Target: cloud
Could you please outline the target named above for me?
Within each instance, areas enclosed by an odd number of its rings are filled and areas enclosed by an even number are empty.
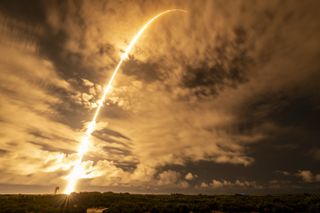
[[[299,52],[291,53],[287,58],[280,57],[284,52],[275,51],[273,56],[266,62],[259,58],[259,54],[267,54],[263,48],[269,43],[282,46],[285,52],[295,41],[289,41],[283,45],[268,37],[275,32],[264,28],[265,34],[256,31],[252,28],[259,24],[252,19],[246,24],[235,23],[234,17],[224,21],[222,11],[214,15],[209,11],[204,11],[203,16],[197,17],[188,23],[196,28],[191,32],[183,27],[175,31],[170,39],[175,40],[175,36],[182,38],[184,34],[192,35],[191,38],[197,38],[205,34],[208,38],[210,45],[202,40],[187,43],[188,39],[182,41],[183,44],[188,44],[188,48],[184,46],[166,46],[166,42],[163,48],[171,51],[165,51],[158,48],[152,48],[157,43],[150,40],[157,39],[167,41],[167,34],[151,35],[141,48],[146,48],[144,53],[137,52],[135,60],[140,60],[139,64],[149,64],[158,59],[163,67],[160,71],[163,75],[161,81],[144,81],[143,77],[128,76],[124,74],[118,76],[116,88],[111,96],[115,96],[115,103],[122,103],[120,108],[133,110],[136,114],[130,117],[130,122],[123,121],[121,126],[129,129],[131,123],[137,123],[137,131],[128,131],[128,135],[135,141],[139,141],[135,146],[133,153],[136,153],[141,162],[148,162],[155,167],[164,164],[184,164],[189,160],[193,161],[208,160],[217,163],[229,163],[250,166],[255,160],[246,154],[247,150],[246,144],[258,142],[268,134],[264,124],[258,123],[254,129],[246,129],[246,133],[234,131],[242,123],[250,122],[250,118],[255,119],[263,114],[268,115],[272,109],[268,107],[255,112],[249,111],[250,115],[245,114],[247,105],[262,94],[273,92],[296,85],[299,79],[307,79],[314,74],[312,67],[309,72],[304,73],[295,68],[288,78],[279,79],[279,75],[288,75],[283,70],[287,70],[292,57],[298,57]],[[222,22],[219,26],[209,25],[206,21],[213,17]],[[177,53],[181,59],[172,56],[161,62],[160,54],[164,57],[171,52]],[[260,15],[259,19],[266,25],[272,22],[266,17]],[[259,48],[250,50],[250,37]],[[274,19],[279,22],[286,11],[282,11],[279,16],[275,15]],[[161,148],[153,149],[152,144],[161,144]],[[218,38],[217,31],[225,36],[223,40]],[[309,55],[315,56],[312,49],[307,49]],[[143,55],[153,55],[152,59],[146,59]],[[258,10],[264,11],[264,5],[259,5]],[[303,61],[301,66],[308,66],[309,62]],[[149,162],[152,155],[156,162]],[[231,76],[233,70],[236,75],[235,79]],[[133,80],[139,81],[137,85],[133,85]],[[275,82],[271,89],[269,82]],[[200,82],[209,78],[210,82]],[[232,24],[223,25],[229,20]],[[184,82],[183,79],[187,79],[189,83]],[[207,61],[211,63],[202,65]],[[278,61],[277,56],[283,61]],[[159,28],[165,27],[159,24]],[[210,53],[204,53],[206,49]],[[165,148],[171,146],[170,150]],[[193,21],[198,23],[196,26]]]
[[[286,114],[277,112],[285,111],[295,97],[309,97],[312,102],[318,103],[315,91],[319,91],[318,77],[319,63],[319,32],[314,21],[318,15],[317,7],[307,3],[260,2],[254,5],[250,2],[217,1],[135,2],[68,2],[59,4],[51,3],[45,4],[46,17],[41,25],[33,28],[29,24],[9,18],[1,19],[1,31],[0,68],[2,72],[0,79],[0,99],[1,145],[0,158],[2,163],[10,161],[7,167],[1,167],[3,176],[0,182],[10,182],[10,177],[17,177],[16,182],[32,179],[32,183],[42,182],[47,178],[63,180],[72,164],[80,137],[96,106],[103,86],[110,76],[123,51],[132,37],[147,19],[163,9],[175,7],[184,8],[189,11],[188,15],[172,14],[161,18],[143,35],[120,71],[98,120],[98,128],[92,136],[89,151],[85,157],[83,165],[85,169],[83,176],[89,184],[107,186],[115,185],[158,186],[170,185],[187,189],[196,177],[204,188],[254,187],[255,183],[250,181],[215,179],[210,183],[202,181],[211,177],[197,177],[193,171],[183,175],[187,171],[161,170],[166,166],[188,167],[191,163],[208,162],[215,165],[249,169],[260,163],[255,155],[254,145],[271,141],[273,136],[289,128],[286,123],[280,121]],[[297,174],[305,180],[315,181],[319,177],[302,170]]]
[[[299,176],[306,182],[312,182],[313,180],[313,173],[312,175],[311,171],[307,170],[299,170],[297,174]]]
[[[280,75],[287,74],[278,70],[288,66],[287,61],[300,53],[290,51],[290,57],[281,58],[280,62],[268,52],[281,55],[299,38],[288,39],[286,43],[279,42],[271,37],[276,31],[280,37],[285,35],[277,29],[277,25],[285,15],[297,6],[287,9],[276,4],[259,4],[255,6],[258,11],[281,11],[271,15],[273,20],[263,13],[254,19],[250,18],[255,12],[250,10],[243,14],[240,8],[248,8],[248,3],[227,4],[223,5],[209,1],[204,3],[206,10],[202,4],[188,2],[175,4],[190,10],[190,15],[178,20],[170,17],[163,19],[141,39],[137,47],[119,75],[114,85],[114,89],[107,102],[111,108],[109,114],[100,118],[110,120],[113,128],[121,128],[133,141],[131,153],[141,163],[155,168],[167,164],[185,164],[188,160],[195,161],[206,160],[218,163],[236,164],[248,166],[254,162],[253,158],[247,155],[247,144],[258,142],[265,137],[265,129],[258,124],[255,129],[247,129],[246,132],[234,131],[244,119],[242,111],[251,100],[269,91],[269,82],[274,82],[273,91],[295,84],[298,79],[308,78],[310,74],[301,72],[294,68],[289,78],[278,80]],[[169,5],[161,2],[155,5],[147,3],[121,6],[130,19],[132,26],[126,25],[126,18],[114,8],[119,8],[118,3],[110,3],[106,6],[102,3],[73,5],[72,3],[65,5],[69,12],[64,21],[57,9],[50,12],[49,21],[52,26],[66,32],[70,35],[65,45],[66,50],[81,55],[83,61],[98,70],[104,69],[105,77],[109,75],[126,43],[143,22],[142,12],[146,7],[151,15]],[[95,91],[79,95],[81,102],[90,108]],[[129,112],[129,120],[109,119],[116,110],[121,114],[123,110]],[[264,50],[271,42],[273,46],[281,45],[282,52],[273,52],[272,48]],[[75,7],[82,11],[80,15],[83,20],[80,25]],[[224,8],[236,15],[226,16],[226,11],[219,8]],[[290,20],[288,30],[292,33],[296,30],[289,27],[294,22]],[[268,57],[268,63],[262,61],[260,55]],[[306,47],[308,54],[313,55],[313,50]],[[269,113],[269,108],[257,113]],[[156,149],[151,144],[157,144],[161,147]],[[56,24],[59,20],[67,25]],[[165,148],[174,143],[170,150]],[[117,25],[112,24],[114,20],[118,20]],[[130,129],[133,123],[137,129]],[[91,87],[94,83],[84,84]],[[270,29],[262,27],[270,25]],[[302,64],[312,64],[306,61]],[[93,15],[90,11],[96,11]]]
[[[79,137],[79,132],[59,121],[59,113],[55,107],[63,102],[57,94],[62,91],[67,94],[72,93],[72,88],[67,81],[61,78],[56,71],[53,64],[45,58],[39,57],[37,51],[38,47],[32,39],[28,39],[24,41],[19,40],[19,32],[23,35],[25,28],[32,31],[29,33],[35,33],[25,25],[23,23],[11,21],[20,27],[15,28],[18,32],[12,32],[6,28],[2,28],[1,39],[3,42],[0,49],[0,67],[1,71],[0,82],[0,94],[1,104],[0,108],[1,138],[0,142],[1,146],[5,151],[0,157],[1,164],[0,169],[2,174],[0,182],[5,183],[12,183],[39,184],[61,182],[66,170],[70,169],[74,160],[74,155],[68,155],[64,153],[73,153]],[[0,21],[4,21],[3,16]],[[8,26],[11,27],[9,22]]]
[[[200,187],[203,188],[208,188],[209,185],[207,183],[203,182],[201,182]]]
[[[211,186],[214,188],[219,188],[224,186],[225,185],[230,185],[229,182],[225,181],[225,183],[222,182],[217,180],[212,180]]]
[[[186,180],[190,181],[198,177],[197,175],[194,175],[190,172],[186,174],[185,177]]]
[[[186,181],[181,181],[178,186],[183,189],[185,189],[189,188],[190,184]]]
[[[258,187],[257,183],[254,181],[243,181],[237,180],[233,182],[232,181],[224,180],[219,180],[213,179],[211,183],[210,184],[211,187],[215,189],[217,188],[234,187],[235,187],[256,188]],[[205,186],[205,184],[202,185]]]
[[[303,181],[308,183],[315,182],[319,182],[320,180],[320,174],[313,174],[311,171],[307,170],[300,170],[295,174],[299,177],[302,178]]]
[[[162,185],[176,184],[177,181],[181,178],[181,174],[175,171],[168,170],[170,171],[165,171],[159,174],[159,184]]]
[[[279,170],[277,171],[276,172],[285,176],[287,176],[291,175],[290,172],[286,171]]]

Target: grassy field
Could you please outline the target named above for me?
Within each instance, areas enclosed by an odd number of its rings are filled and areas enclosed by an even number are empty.
[[[178,213],[201,212],[207,213],[212,212],[311,212],[320,213],[320,196],[313,194],[281,195],[251,196],[247,195],[184,195],[180,194],[164,195],[146,195],[122,193],[116,193],[108,192],[104,193],[94,192],[87,193],[74,193],[69,196],[63,195],[0,195],[0,212],[55,212],[86,212],[88,208],[107,208],[102,212],[115,213],[127,213],[150,212],[154,213],[161,212],[169,213],[178,212]]]

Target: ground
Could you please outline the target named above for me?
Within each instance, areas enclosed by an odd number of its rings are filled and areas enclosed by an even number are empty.
[[[180,213],[199,212],[291,212],[320,212],[320,196],[315,194],[278,195],[266,195],[262,196],[252,195],[184,195],[180,194],[162,195],[151,195],[105,192],[107,193],[91,192],[84,193],[74,193],[68,196],[64,195],[0,195],[0,212],[6,213],[10,212],[86,212],[95,208],[100,209],[105,208],[103,212],[114,213],[112,212],[121,213],[132,212],[136,213],[141,212],[163,212],[167,213],[174,212]]]

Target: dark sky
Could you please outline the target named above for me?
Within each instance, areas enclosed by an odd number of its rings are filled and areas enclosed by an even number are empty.
[[[93,114],[104,87],[127,45],[138,30],[149,18],[166,9],[179,8],[188,10],[187,14],[174,13],[161,17],[145,32],[123,65],[105,102],[83,164],[84,172],[78,190],[122,191],[149,193],[172,192],[195,193],[236,193],[240,192],[264,194],[269,193],[315,192],[320,189],[320,41],[320,4],[316,1],[77,1],[32,1],[1,0],[0,8],[0,193],[12,193],[25,192],[32,193],[51,192],[57,184],[63,189],[66,184],[66,179],[77,157],[76,151],[84,131]]]

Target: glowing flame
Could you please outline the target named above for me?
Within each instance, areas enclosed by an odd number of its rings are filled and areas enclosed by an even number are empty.
[[[160,13],[155,16],[145,23],[135,36],[133,38],[129,44],[125,51],[121,56],[121,58],[119,62],[114,70],[112,75],[107,85],[105,86],[103,94],[101,98],[98,103],[99,103],[92,120],[89,124],[80,145],[78,152],[78,158],[74,165],[73,169],[68,177],[68,183],[64,193],[68,194],[72,193],[75,189],[78,180],[83,174],[83,169],[81,165],[84,154],[87,152],[91,134],[94,132],[95,127],[97,118],[102,107],[104,101],[112,86],[112,83],[117,73],[125,59],[127,58],[131,50],[134,46],[145,30],[157,19],[161,16],[168,13],[173,12],[188,12],[180,9],[170,9],[172,10],[167,10]]]

